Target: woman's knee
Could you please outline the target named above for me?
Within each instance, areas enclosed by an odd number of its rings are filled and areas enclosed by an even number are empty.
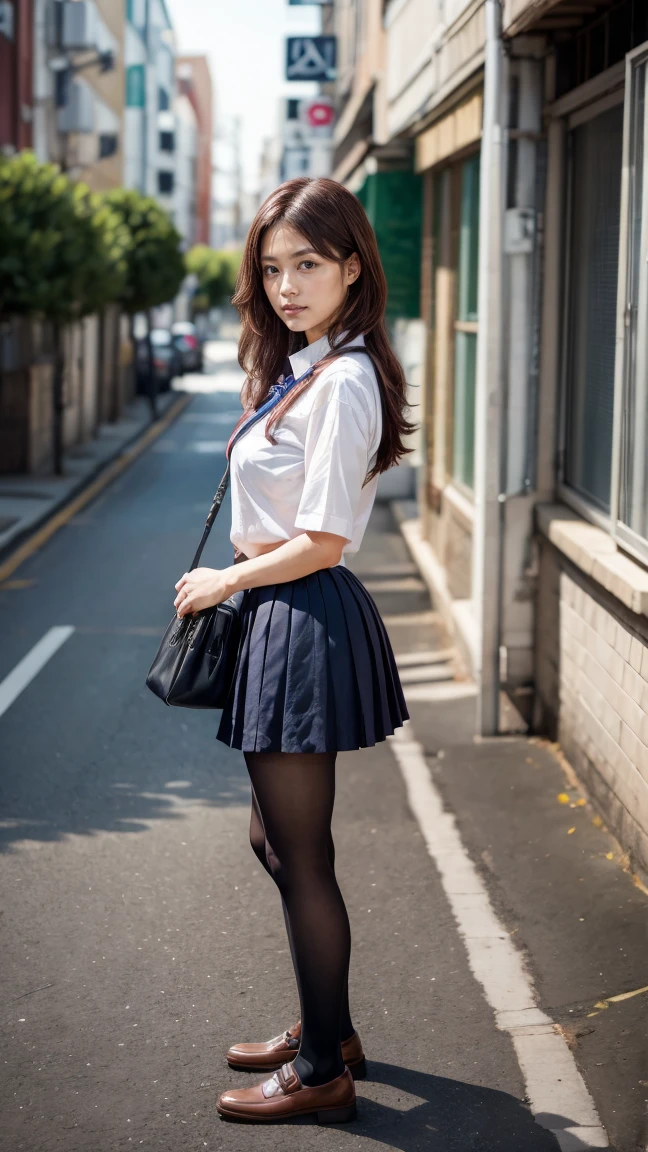
[[[270,869],[267,857],[266,839],[262,829],[260,829],[256,821],[252,821],[250,827],[250,844],[255,855],[266,871],[270,872]]]

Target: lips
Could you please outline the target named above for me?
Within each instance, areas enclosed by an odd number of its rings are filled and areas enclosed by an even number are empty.
[[[283,309],[284,312],[288,314],[296,314],[304,309],[305,306],[285,306]]]

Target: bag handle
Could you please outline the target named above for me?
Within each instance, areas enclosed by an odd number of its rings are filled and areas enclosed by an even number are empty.
[[[281,395],[277,394],[273,397],[273,403],[264,403],[251,419],[240,428],[230,447],[230,456],[233,448],[243,434],[249,430],[251,426],[264,416],[294,387],[301,382],[317,368],[321,369],[329,362],[348,352],[365,352],[375,365],[373,356],[364,345],[354,345],[338,349],[333,349],[313,365]],[[230,460],[228,459],[226,468],[213,499],[206,521],[201,539],[188,571],[192,570],[198,566],[205,545],[215,519],[223,502],[229,484],[230,472]]]

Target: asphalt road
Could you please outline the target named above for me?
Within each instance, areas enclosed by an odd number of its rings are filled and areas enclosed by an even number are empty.
[[[368,1080],[358,1083],[359,1115],[353,1124],[324,1128],[307,1119],[278,1127],[225,1124],[213,1107],[219,1090],[251,1081],[225,1064],[224,1052],[234,1040],[268,1039],[295,1021],[299,1009],[278,895],[248,846],[249,788],[243,757],[214,739],[219,714],[166,708],[143,682],[173,608],[174,584],[190,562],[224,464],[223,444],[238,412],[232,371],[227,391],[197,393],[189,409],[132,466],[20,567],[18,584],[0,591],[0,681],[56,625],[74,629],[0,718],[1,784],[0,838],[2,1050],[2,1142],[10,1152],[116,1152],[137,1146],[179,1152],[203,1150],[388,1148],[412,1152],[552,1152],[560,1144],[534,1120],[511,1036],[497,1028],[416,818],[391,743],[339,756],[335,829],[338,876],[348,905],[353,935],[351,1003],[369,1063]],[[398,652],[443,650],[447,642],[385,507],[376,505],[365,546],[353,566],[373,588]],[[542,996],[565,999],[558,972],[542,981],[559,949],[553,941],[546,888],[528,895],[521,847],[507,851],[507,830],[501,826],[487,872],[497,874],[500,912],[531,931]],[[473,761],[458,760],[449,784],[429,727],[432,710],[419,700],[411,710],[433,770],[477,860],[487,853],[493,819]],[[637,940],[646,900],[619,867],[613,875],[629,918],[623,921],[624,949]],[[230,562],[227,504],[212,533],[203,561],[216,568]],[[638,1149],[641,1106],[623,1100],[628,1123],[617,1125],[618,1152]],[[612,1134],[615,1086],[588,1082]],[[501,800],[510,788],[499,756],[491,777]],[[640,1083],[637,1048],[624,1078]],[[640,965],[629,961],[622,978],[633,985]],[[452,732],[469,722],[464,701]],[[546,774],[536,787],[556,788]],[[570,952],[568,924],[560,945]]]

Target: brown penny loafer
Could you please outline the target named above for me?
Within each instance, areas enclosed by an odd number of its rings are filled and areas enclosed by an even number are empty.
[[[356,1115],[356,1097],[353,1079],[348,1068],[338,1077],[322,1085],[312,1086],[303,1085],[291,1062],[284,1064],[268,1079],[250,1088],[225,1090],[218,1098],[216,1109],[223,1119],[250,1122],[280,1121],[316,1112],[318,1124],[341,1123],[353,1120]]]
[[[266,1042],[256,1043],[238,1043],[231,1046],[226,1055],[228,1063],[233,1069],[246,1071],[261,1072],[277,1069],[298,1052],[301,1036],[301,1020],[282,1034]],[[366,1062],[360,1038],[356,1031],[350,1038],[342,1042],[342,1058],[351,1072],[354,1079],[366,1078]]]

